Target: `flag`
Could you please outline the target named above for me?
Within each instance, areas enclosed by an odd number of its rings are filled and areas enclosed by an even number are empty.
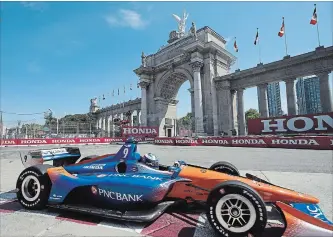
[[[317,20],[316,5],[315,3],[315,9],[314,7],[313,15],[311,19],[310,24],[315,25],[316,25],[317,21]]]
[[[130,85],[130,90],[132,90],[132,82]]]
[[[235,52],[238,52],[238,47],[236,42],[236,38],[235,37],[234,48]]]
[[[103,100],[105,100],[105,97],[103,93]]]
[[[257,31],[254,43],[254,45],[257,45],[259,38],[258,28],[257,27]]]
[[[284,18],[283,16],[283,20],[282,25],[279,32],[278,31],[278,36],[281,37],[283,36],[285,32]]]

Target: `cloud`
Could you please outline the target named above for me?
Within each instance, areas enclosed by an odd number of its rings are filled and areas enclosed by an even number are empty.
[[[43,2],[35,2],[23,1],[19,3],[22,5],[22,6],[31,10],[38,11],[42,12],[47,9],[47,4]]]
[[[106,22],[112,27],[116,26],[125,27],[129,27],[137,30],[142,29],[143,29],[148,25],[148,21],[142,19],[142,16],[137,12],[132,10],[120,9],[116,15],[115,14],[111,14],[105,17]]]

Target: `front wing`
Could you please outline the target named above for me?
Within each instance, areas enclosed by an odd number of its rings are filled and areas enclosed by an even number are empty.
[[[332,222],[329,221],[322,212],[318,205],[312,204],[300,204],[302,203],[288,205],[281,202],[277,202],[276,205],[280,208],[283,213],[285,219],[286,225],[286,229],[283,235],[285,237],[308,237],[312,236],[323,237],[333,237],[333,227]]]

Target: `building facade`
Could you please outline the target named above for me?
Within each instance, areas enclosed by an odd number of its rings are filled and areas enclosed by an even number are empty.
[[[298,78],[296,84],[297,101],[298,109],[298,114],[310,114],[321,113],[322,111],[320,96],[320,81],[318,77],[316,76],[307,76],[309,77]]]
[[[269,116],[272,117],[281,116],[283,112],[282,113],[281,101],[280,86],[279,82],[274,82],[269,84],[268,83],[267,90],[268,108],[269,112]]]

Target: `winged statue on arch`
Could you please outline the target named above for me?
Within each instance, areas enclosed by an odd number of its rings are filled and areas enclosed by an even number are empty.
[[[189,15],[184,9],[183,17],[181,18],[177,15],[176,14],[172,14],[174,18],[175,18],[178,23],[178,33],[183,35],[184,33],[185,35],[186,25],[186,21]]]

